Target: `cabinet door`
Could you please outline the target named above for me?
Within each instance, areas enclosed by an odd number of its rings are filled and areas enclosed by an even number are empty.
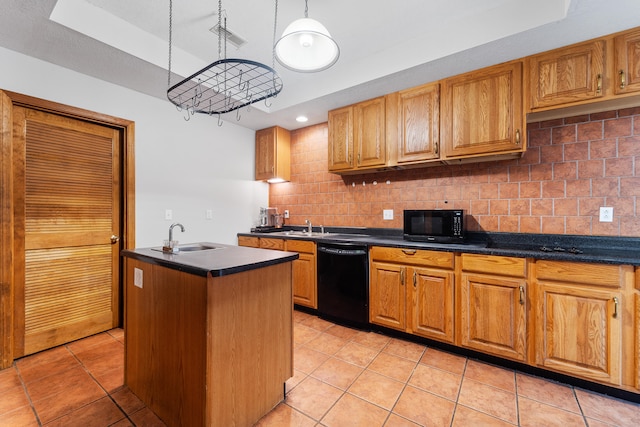
[[[357,157],[356,162],[356,167],[367,167],[385,165],[387,157],[386,152],[386,104],[385,97],[381,97],[362,102],[354,105],[354,141],[356,148]]]
[[[354,168],[353,139],[353,107],[349,106],[328,112],[328,170],[332,171],[346,170]]]
[[[255,180],[265,180],[273,178],[275,175],[276,137],[276,128],[269,128],[257,131],[256,130],[255,141]]]
[[[563,284],[540,283],[537,292],[536,323],[539,333],[536,341],[536,358],[539,365],[571,375],[593,380],[619,385],[621,381],[620,365],[621,361],[621,293],[611,291]]]
[[[484,69],[448,79],[444,81],[442,98],[443,104],[442,113],[443,117],[442,138],[444,157],[449,158],[483,155],[504,152],[524,151],[524,120],[522,104],[522,62],[514,62]]]
[[[414,162],[439,158],[439,132],[440,88],[439,83],[420,86],[399,92],[399,134],[397,163]]]
[[[529,58],[531,97],[531,108],[533,109],[569,103],[603,97],[603,87],[605,52],[605,41],[599,40],[552,51]]]
[[[525,360],[525,340],[526,336],[525,325],[525,280],[509,279],[498,277],[472,275],[463,273],[461,283],[461,304],[460,311],[461,333],[461,344],[466,347],[503,357],[521,361]]]
[[[399,265],[383,263],[372,262],[370,276],[370,322],[403,331],[406,329],[406,288],[405,283],[407,268]]]
[[[260,246],[259,238],[258,237],[238,236],[238,246],[243,246],[248,247],[259,248]]]
[[[411,271],[412,291],[410,332],[417,335],[453,343],[454,335],[454,309],[453,272],[416,268]]]
[[[268,238],[260,238],[259,240],[260,248],[266,249],[279,250],[284,250],[284,240],[282,239]]]
[[[299,253],[299,258],[292,263],[293,299],[294,303],[316,309],[317,308],[316,279],[316,259],[315,255],[307,253]]]
[[[615,75],[613,80],[614,90],[616,94],[630,93],[640,91],[640,30],[636,30],[620,35],[614,39],[615,51]]]

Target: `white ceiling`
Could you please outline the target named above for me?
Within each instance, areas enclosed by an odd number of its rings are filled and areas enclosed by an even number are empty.
[[[239,125],[254,129],[277,125],[292,129],[325,121],[330,109],[471,70],[640,25],[640,0],[429,0],[308,0],[309,16],[323,23],[340,46],[340,59],[331,69],[317,73],[294,73],[273,62],[272,49],[275,8],[275,0],[225,0],[222,5],[228,29],[248,41],[240,50],[227,44],[226,57],[248,59],[275,66],[285,87],[269,107],[261,103],[242,115]],[[0,0],[0,46],[166,100],[169,26],[169,0]],[[218,59],[218,38],[208,30],[218,23],[218,2],[214,0],[174,0],[173,4],[172,71],[171,85]],[[277,38],[291,21],[304,16],[304,0],[278,0]],[[294,121],[297,114],[306,114],[310,120],[304,125]],[[222,118],[236,122],[234,114]],[[205,116],[198,116],[197,120],[216,120]]]

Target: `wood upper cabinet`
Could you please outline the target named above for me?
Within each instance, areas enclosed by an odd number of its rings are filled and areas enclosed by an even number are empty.
[[[354,165],[353,142],[353,106],[349,106],[333,110],[328,112],[328,171],[339,171],[353,169]]]
[[[313,241],[293,240],[286,240],[285,247],[287,251],[299,253],[299,258],[292,263],[293,277],[293,300],[295,304],[317,309],[317,298],[316,249],[316,245]]]
[[[522,361],[526,361],[526,309],[527,303],[526,260],[522,258],[468,254],[461,254],[462,269],[460,287],[460,344],[465,347],[507,358]]]
[[[354,141],[356,159],[355,168],[365,168],[385,165],[387,159],[386,136],[386,101],[385,97],[379,97],[374,99],[362,102],[354,105]]]
[[[536,329],[539,333],[536,340],[536,361],[538,365],[570,375],[615,385],[621,385],[622,320],[625,311],[623,291],[626,266],[590,264],[555,261],[537,260],[535,265],[536,277]]]
[[[614,62],[615,66],[613,79],[614,94],[621,94],[631,93],[640,91],[640,29],[636,29],[622,34],[614,38],[615,57]]]
[[[432,83],[398,92],[398,133],[397,164],[403,164],[438,159],[440,155],[439,145],[440,127],[440,83]]]
[[[269,180],[279,178],[289,182],[290,178],[290,132],[278,126],[256,131],[255,140],[255,180]]]
[[[349,106],[330,111],[328,115],[328,170],[336,172],[355,171],[385,166],[387,161],[386,126],[386,97],[380,97]]]
[[[454,337],[454,290],[453,253],[393,248],[373,247],[370,252],[371,261],[370,300],[370,322],[413,334],[446,342],[453,343]]]
[[[531,110],[541,108],[600,98],[604,96],[605,66],[606,44],[605,40],[597,40],[565,47],[526,58],[529,65],[529,79]]]
[[[444,80],[442,86],[442,118],[441,127],[443,159],[458,159],[504,153],[521,153],[525,151],[525,119],[523,108],[522,61],[514,61],[457,76]]]

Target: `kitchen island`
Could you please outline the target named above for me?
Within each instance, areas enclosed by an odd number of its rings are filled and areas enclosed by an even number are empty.
[[[250,426],[284,399],[284,382],[293,375],[292,286],[291,262],[299,256],[295,253],[248,248],[212,243],[186,245],[177,253],[164,253],[159,247],[123,251],[125,262],[125,383],[167,426]]]

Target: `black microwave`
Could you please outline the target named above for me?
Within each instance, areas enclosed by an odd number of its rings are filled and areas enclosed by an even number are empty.
[[[464,240],[464,210],[404,210],[404,240],[426,242],[449,243],[462,243]]]

